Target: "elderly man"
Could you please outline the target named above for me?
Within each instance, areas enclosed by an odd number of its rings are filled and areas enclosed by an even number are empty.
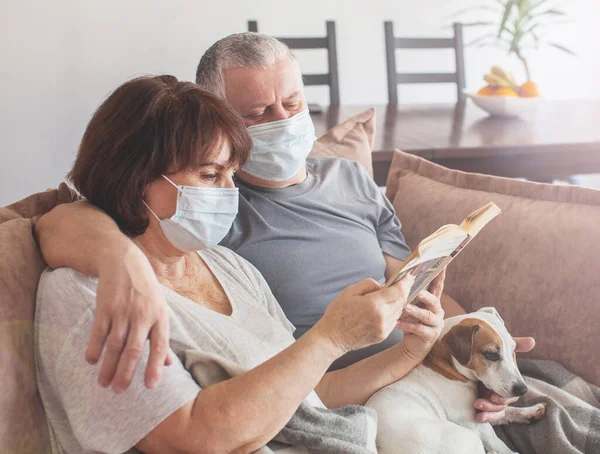
[[[301,75],[295,58],[284,44],[267,36],[254,33],[241,33],[221,39],[207,51],[198,65],[196,83],[227,100],[242,117],[255,143],[249,159],[236,176],[240,193],[239,214],[229,234],[221,244],[230,248],[255,265],[264,276],[287,316],[302,335],[321,318],[327,306],[339,292],[350,284],[369,277],[381,282],[392,273],[409,253],[392,207],[360,165],[341,159],[307,159],[315,138],[312,122],[308,114]],[[149,337],[153,348],[146,372],[147,385],[151,387],[159,380],[162,364],[170,362],[164,348],[168,331],[165,305],[153,272],[146,259],[107,216],[84,202],[59,207],[38,222],[38,234],[45,258],[51,266],[71,266],[87,274],[99,276],[98,301],[93,335],[87,353],[89,362],[97,362],[105,342],[107,346],[99,382],[120,392],[127,388],[144,342]],[[402,332],[397,329],[385,342],[341,360],[336,367],[347,365],[387,348],[401,340]],[[504,402],[477,401],[481,420],[502,416]],[[441,303],[448,314],[461,313],[462,308],[444,297]],[[520,341],[520,350],[532,348],[532,339]]]

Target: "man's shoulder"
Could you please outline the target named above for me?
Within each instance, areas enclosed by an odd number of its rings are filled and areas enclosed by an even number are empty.
[[[372,187],[376,187],[372,179],[360,163],[355,161],[343,158],[310,158],[307,162],[308,170],[316,177],[317,185],[334,186],[343,191],[347,191],[356,192],[361,195],[372,192]]]
[[[319,158],[307,158],[307,166],[317,174],[327,174],[333,171],[340,171],[351,173],[357,173],[361,174],[364,172],[366,173],[362,167],[358,162],[344,158],[336,157],[323,157]]]

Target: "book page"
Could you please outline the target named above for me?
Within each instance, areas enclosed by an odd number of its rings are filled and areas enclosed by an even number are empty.
[[[481,229],[497,216],[502,213],[501,209],[497,205],[490,201],[489,203],[472,213],[465,219],[461,225],[461,227],[473,237],[477,235]]]
[[[431,282],[470,241],[471,237],[465,235],[459,238],[463,241],[458,243],[454,242],[446,242],[447,248],[443,250],[444,254],[431,253],[428,260],[423,261],[421,256],[410,268],[405,268],[397,277],[394,281],[385,285],[390,285],[402,279],[407,273],[412,272],[415,277],[415,281],[411,289],[410,294],[407,300],[407,304],[411,303],[422,290],[427,288]],[[451,245],[455,246],[450,250],[449,249]],[[440,248],[435,249],[441,252]]]
[[[426,262],[429,262],[438,258],[450,256],[463,241],[467,238],[468,234],[464,233],[444,238],[434,242],[429,245],[424,250],[420,250],[420,255],[403,266],[403,270],[407,271]]]
[[[408,300],[409,304],[422,290],[428,287],[430,283],[444,267],[448,265],[453,259],[471,240],[483,227],[502,212],[499,207],[492,202],[489,203],[473,212],[458,226],[450,224],[441,227],[431,235],[420,242],[418,247],[411,254],[402,265],[390,278],[386,283],[386,287],[396,283],[410,272],[416,277]]]

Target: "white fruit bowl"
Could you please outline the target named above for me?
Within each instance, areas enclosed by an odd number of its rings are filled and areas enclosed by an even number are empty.
[[[504,96],[482,96],[472,93],[465,93],[467,97],[471,99],[477,106],[488,113],[493,116],[509,117],[522,116],[526,116],[530,115],[536,111],[541,99],[540,97],[533,97],[529,98]]]

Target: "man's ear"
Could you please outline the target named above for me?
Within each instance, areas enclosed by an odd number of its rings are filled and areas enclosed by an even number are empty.
[[[502,323],[503,324],[505,324],[504,320],[502,318],[498,312],[494,307],[485,307],[480,309],[476,312],[484,312],[489,313],[496,316]]]
[[[475,335],[479,329],[479,325],[472,325],[468,326],[459,324],[455,326],[444,336],[443,341],[448,348],[451,354],[458,362],[464,366],[467,366],[471,360],[473,343]]]

